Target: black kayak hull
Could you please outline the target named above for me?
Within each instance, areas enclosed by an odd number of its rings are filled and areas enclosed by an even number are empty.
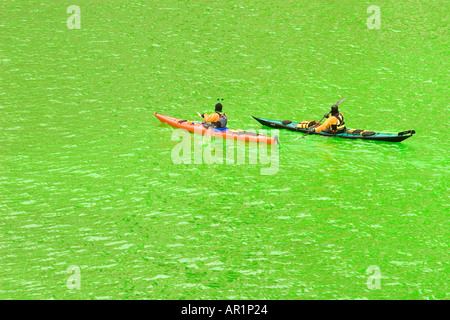
[[[335,137],[349,139],[369,140],[376,141],[399,142],[403,141],[408,138],[415,134],[415,130],[411,130],[402,132],[396,134],[386,133],[380,133],[374,132],[369,135],[347,133],[352,131],[347,130],[346,132],[337,134],[333,133],[321,132],[316,132],[312,133],[307,130],[309,129],[302,128],[298,128],[298,122],[294,122],[286,123],[286,121],[270,120],[256,117],[252,116],[254,119],[263,125],[272,128],[282,129],[286,129],[292,131],[306,133],[323,136],[330,137]],[[363,130],[359,130],[357,131],[363,132]]]

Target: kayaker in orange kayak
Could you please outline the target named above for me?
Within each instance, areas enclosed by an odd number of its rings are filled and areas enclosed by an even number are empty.
[[[333,105],[329,113],[323,116],[328,119],[321,125],[317,127],[312,128],[310,132],[318,132],[322,131],[326,132],[337,133],[345,132],[346,130],[344,118],[343,114],[339,112],[338,107],[338,105]]]
[[[227,115],[224,113],[222,113],[222,105],[220,102],[215,105],[215,112],[209,115],[204,113],[205,114],[198,114],[205,119],[205,122],[209,123],[213,126],[217,128],[225,128],[227,125]]]

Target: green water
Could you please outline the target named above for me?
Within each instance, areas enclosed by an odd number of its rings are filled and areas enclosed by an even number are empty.
[[[0,1],[0,251],[0,299],[448,299],[449,141],[448,127],[449,107],[448,3],[444,1],[258,1],[117,1],[6,1]],[[310,136],[297,140],[299,133],[280,131],[279,168],[275,175],[261,175],[262,164],[174,164],[170,155],[177,142],[171,140],[174,129],[157,121],[152,112],[196,120],[196,111],[211,112],[217,98],[223,98],[230,128],[262,129],[250,115],[282,120],[319,120],[337,100],[347,96],[340,107],[348,127],[394,133],[415,128],[418,134],[401,143],[368,142]],[[66,8],[73,3],[81,8],[81,29],[68,29]],[[367,7],[375,3],[381,10],[381,29],[367,28]],[[368,288],[369,266],[377,266],[381,274],[379,289]],[[70,265],[80,268],[80,289],[68,287]],[[251,148],[237,143],[236,149]]]

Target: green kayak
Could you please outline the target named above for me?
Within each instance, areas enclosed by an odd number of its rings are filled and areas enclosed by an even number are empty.
[[[256,117],[252,116],[254,119],[263,125],[268,127],[280,129],[287,129],[293,131],[324,136],[329,137],[333,137],[349,139],[374,140],[377,141],[400,142],[410,137],[415,134],[415,130],[411,130],[397,133],[398,134],[385,133],[381,133],[370,131],[361,130],[349,129],[342,133],[333,133],[321,131],[322,132],[314,132],[312,133],[308,131],[308,128],[303,128],[300,122],[293,122],[289,120],[280,121],[276,120],[270,120]]]

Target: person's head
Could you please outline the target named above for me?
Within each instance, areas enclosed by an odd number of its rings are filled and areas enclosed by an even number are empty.
[[[215,106],[215,111],[218,112],[222,112],[222,104],[221,103],[217,103]]]
[[[334,116],[339,114],[338,107],[337,105],[333,105],[331,108],[330,112],[332,116],[333,115]]]

